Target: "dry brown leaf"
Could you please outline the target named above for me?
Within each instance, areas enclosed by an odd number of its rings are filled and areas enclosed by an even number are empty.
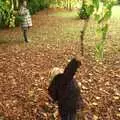
[[[98,100],[101,98],[97,96],[98,97],[94,97]]]
[[[97,106],[98,104],[99,103],[93,102],[92,105]]]
[[[120,99],[120,97],[118,96],[114,96],[112,97],[116,100]]]
[[[116,116],[119,117],[120,117],[120,113],[117,113]]]
[[[93,115],[93,120],[98,120],[99,119],[97,115]]]

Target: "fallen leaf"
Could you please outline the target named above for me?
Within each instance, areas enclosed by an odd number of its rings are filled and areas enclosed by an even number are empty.
[[[96,106],[99,105],[95,102],[93,102],[92,105]]]
[[[119,117],[120,117],[120,113],[117,113],[116,116]]]
[[[97,115],[93,115],[93,120],[98,120],[98,116]]]
[[[82,85],[82,89],[87,90],[88,90],[88,88]]]
[[[94,97],[98,100],[101,98],[97,96],[98,97]]]
[[[114,99],[117,100],[119,99],[119,96],[113,96]]]

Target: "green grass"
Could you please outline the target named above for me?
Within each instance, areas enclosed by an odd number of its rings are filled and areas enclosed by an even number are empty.
[[[68,27],[64,28],[65,33],[74,33],[72,32],[76,33],[79,32],[80,34],[80,28],[79,27],[75,27],[71,26],[73,27]]]
[[[61,11],[63,12],[59,12],[52,14],[49,15],[51,16],[55,16],[69,18],[78,18],[78,12],[76,11],[64,11],[66,12]],[[120,6],[118,5],[117,5],[113,7],[112,12],[112,18],[120,18]]]
[[[55,16],[67,18],[77,18],[78,16],[78,12],[74,11],[67,11],[63,12],[59,12],[49,15],[51,16]]]

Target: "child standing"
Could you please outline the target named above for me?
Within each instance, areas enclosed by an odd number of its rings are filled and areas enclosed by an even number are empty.
[[[19,13],[22,18],[21,26],[21,30],[22,29],[25,42],[29,43],[27,42],[29,42],[27,37],[27,33],[29,29],[32,25],[32,21],[30,13],[28,8],[27,7],[27,1],[25,0],[23,0],[21,4]]]

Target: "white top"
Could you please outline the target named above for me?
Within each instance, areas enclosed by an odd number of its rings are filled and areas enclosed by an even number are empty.
[[[25,8],[27,7],[21,6],[19,13],[23,18],[23,21],[21,23],[21,27],[31,27],[32,25],[32,21],[31,16],[29,10],[30,9]]]

